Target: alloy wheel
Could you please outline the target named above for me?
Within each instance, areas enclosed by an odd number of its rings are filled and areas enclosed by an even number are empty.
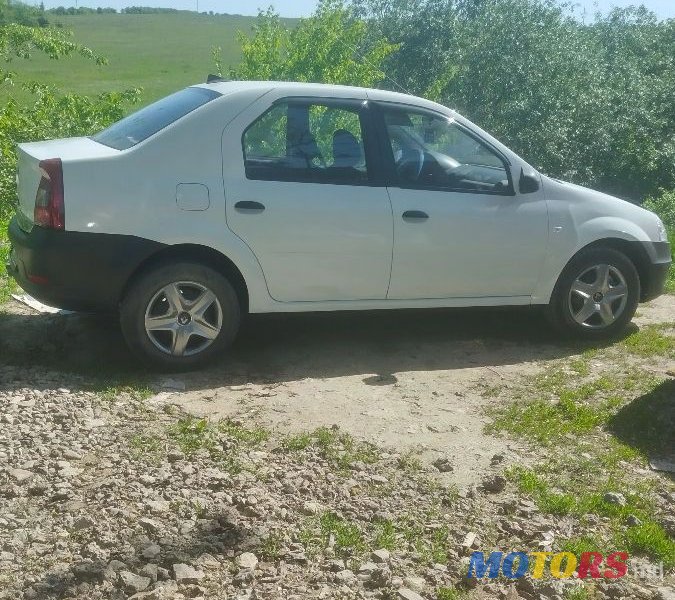
[[[570,289],[568,300],[568,307],[573,320],[583,327],[593,329],[603,329],[612,325],[623,313],[626,307],[628,298],[628,288],[625,278],[619,269],[612,265],[606,264],[598,264],[584,270],[573,282]]]
[[[213,343],[220,333],[223,323],[223,311],[216,295],[206,287],[198,283],[185,281],[171,283],[163,287],[154,295],[148,304],[145,315],[145,329],[149,338],[156,347],[166,354],[178,357],[195,355],[203,351]]]

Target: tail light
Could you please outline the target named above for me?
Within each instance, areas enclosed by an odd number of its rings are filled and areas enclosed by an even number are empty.
[[[34,221],[36,225],[46,228],[63,230],[65,225],[63,178],[61,158],[44,160],[39,163],[41,178],[35,198]]]

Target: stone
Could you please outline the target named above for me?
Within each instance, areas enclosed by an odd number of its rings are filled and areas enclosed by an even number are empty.
[[[315,515],[321,513],[321,506],[315,502],[308,501],[304,503],[302,509],[303,514],[308,515]]]
[[[603,499],[606,503],[615,504],[619,506],[626,506],[626,499],[624,495],[620,493],[616,492],[608,492],[604,494]]]
[[[120,571],[119,576],[120,580],[123,585],[126,592],[130,594],[134,594],[145,590],[151,583],[151,578],[137,575],[129,571]]]
[[[16,468],[18,469],[8,469],[8,473],[17,483],[22,484],[30,480],[34,475],[32,472],[24,469]]]
[[[426,585],[426,581],[424,578],[415,576],[404,577],[404,586],[407,588],[416,592],[422,592]]]
[[[86,529],[93,527],[96,523],[93,519],[87,516],[84,516],[79,518],[74,522],[73,527],[74,531],[78,531]]]
[[[483,480],[482,485],[483,490],[489,493],[497,493],[501,492],[505,489],[507,484],[507,480],[503,476],[495,475],[495,476],[487,478]]]
[[[664,587],[659,587],[655,590],[655,594],[654,596],[655,600],[675,600],[675,587],[668,587],[662,586]]]
[[[161,553],[161,548],[158,544],[154,543],[150,543],[144,547],[141,553],[143,557],[152,560],[156,559]]]
[[[236,557],[235,561],[237,565],[240,569],[246,569],[251,570],[255,569],[258,564],[258,558],[253,553],[245,552]]]
[[[175,580],[179,583],[190,584],[196,584],[204,578],[204,573],[184,563],[180,563],[172,565]]]
[[[389,551],[385,549],[379,549],[372,552],[370,557],[372,561],[376,563],[388,563],[391,557]]]
[[[160,524],[153,520],[149,518],[139,518],[138,522],[141,527],[147,531],[151,533],[157,533],[160,529]]]
[[[405,587],[397,589],[397,597],[401,600],[425,600],[421,595],[414,591]]]
[[[444,457],[440,457],[431,464],[441,473],[452,472],[454,469],[454,467],[448,458]]]
[[[349,569],[345,569],[335,574],[335,578],[336,582],[343,583],[347,584],[353,582],[356,578],[355,574]]]
[[[147,564],[139,571],[142,576],[150,578],[152,583],[156,583],[158,579],[158,566],[154,564]]]

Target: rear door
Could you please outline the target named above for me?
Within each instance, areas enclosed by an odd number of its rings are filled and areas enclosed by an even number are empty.
[[[364,99],[291,98],[258,104],[228,127],[223,136],[224,176],[228,227],[250,247],[260,262],[271,297],[280,302],[385,299],[389,282],[393,241],[391,206],[386,188],[378,178],[378,167],[368,106]]]

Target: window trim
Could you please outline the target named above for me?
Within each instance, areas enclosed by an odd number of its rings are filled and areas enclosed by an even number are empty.
[[[438,186],[426,186],[400,182],[395,167],[395,161],[384,118],[383,109],[388,108],[394,108],[446,119],[452,118],[447,115],[429,108],[404,103],[378,100],[371,102],[371,111],[375,119],[385,176],[388,187],[395,187],[400,189],[486,195],[514,197],[516,193],[511,169],[512,163],[504,153],[478,134],[458,121],[453,121],[460,130],[494,153],[502,162],[507,175],[509,185],[508,189],[502,191],[480,190],[472,190],[461,188],[454,188]]]
[[[244,176],[247,181],[271,181],[283,183],[303,183],[321,185],[332,185],[362,187],[386,187],[386,181],[383,170],[384,166],[383,158],[378,150],[378,136],[371,109],[371,102],[364,98],[345,98],[310,96],[286,96],[274,100],[270,106],[256,116],[244,129],[241,136],[241,145]],[[311,181],[301,177],[284,179],[273,178],[265,179],[249,177],[246,171],[246,155],[245,138],[248,131],[261,119],[276,107],[283,104],[289,105],[296,104],[309,106],[316,105],[346,109],[356,113],[360,120],[368,180],[364,182],[318,181]]]

